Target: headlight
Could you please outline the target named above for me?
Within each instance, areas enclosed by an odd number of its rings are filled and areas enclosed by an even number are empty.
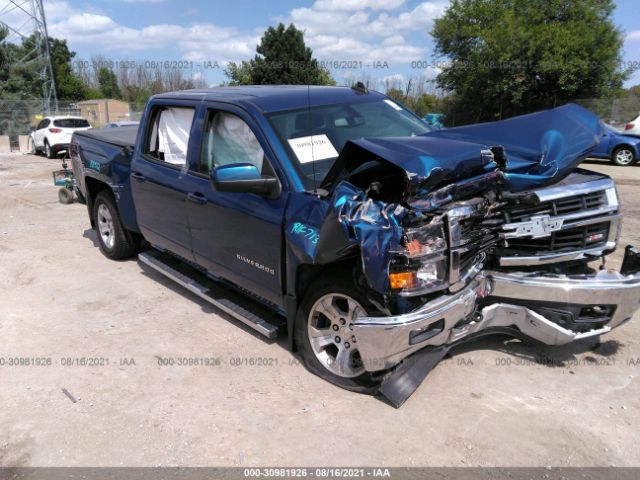
[[[445,239],[443,226],[440,222],[414,229],[410,229],[406,231],[404,249],[397,252],[390,265],[389,272],[389,282],[392,290],[402,295],[420,295],[447,288],[448,284],[447,279],[448,268],[447,243]]]

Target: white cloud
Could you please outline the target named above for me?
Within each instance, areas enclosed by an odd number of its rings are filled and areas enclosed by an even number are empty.
[[[127,27],[102,14],[76,12],[65,17],[58,17],[56,21],[50,21],[49,29],[50,35],[67,39],[71,47],[88,44],[94,46],[96,53],[117,54],[126,54],[140,52],[151,49],[170,48],[176,46],[182,59],[194,61],[226,61],[249,57],[254,54],[255,46],[259,41],[259,36],[242,32],[235,28],[227,27],[220,27],[210,23],[197,23],[187,27],[173,24],[162,24],[150,25],[140,29]],[[63,8],[67,2],[60,2]]]
[[[626,40],[629,41],[636,41],[640,40],[640,30],[636,30],[631,32],[626,36]]]
[[[374,62],[387,62],[392,69],[393,63],[424,59],[428,53],[426,46],[427,34],[435,19],[446,10],[450,0],[425,0],[408,10],[403,0],[317,0],[309,7],[294,8],[285,16],[274,20],[294,24],[305,32],[305,41],[313,49],[315,57],[322,61],[359,61],[366,67]],[[255,46],[259,43],[264,27],[241,30],[234,27],[222,27],[210,22],[200,22],[185,26],[171,23],[149,25],[142,28],[134,28],[118,22],[95,7],[80,9],[72,8],[66,0],[50,0],[45,3],[50,35],[67,39],[71,49],[85,51],[89,45],[94,53],[115,56],[140,55],[149,50],[166,50],[172,53],[166,56],[195,61],[215,61],[221,63],[251,58],[255,53]],[[636,39],[637,31],[630,34],[627,39]],[[150,2],[159,0],[120,0]],[[385,74],[388,70],[377,73]]]
[[[315,10],[347,11],[360,10],[368,8],[375,10],[391,10],[397,8],[403,4],[405,0],[317,0],[312,7]]]
[[[361,60],[365,62],[380,60],[391,62],[403,62],[420,59],[427,52],[423,42],[415,45],[404,38],[403,33],[423,32],[425,38],[435,19],[443,14],[449,4],[449,0],[434,0],[424,1],[411,10],[394,14],[387,12],[373,12],[384,2],[375,0],[366,2],[358,0],[350,0],[338,3],[345,8],[337,8],[338,0],[318,0],[311,7],[297,8],[293,9],[288,16],[279,20],[292,23],[305,31],[305,41],[313,50],[315,56],[322,60]],[[394,8],[400,6],[402,2],[387,1],[384,5],[390,5]],[[348,7],[359,7],[356,11]]]

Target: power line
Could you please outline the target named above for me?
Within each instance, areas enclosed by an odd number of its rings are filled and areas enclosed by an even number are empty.
[[[0,24],[6,26],[10,32],[8,39],[15,35],[16,39],[25,40],[33,35],[34,41],[33,49],[17,61],[17,65],[34,65],[39,69],[38,73],[42,81],[43,86],[42,97],[42,107],[45,114],[58,111],[58,101],[48,36],[46,18],[42,0],[25,0],[21,2],[16,0],[8,0],[7,4],[0,11]],[[19,22],[21,23],[19,27],[14,26]],[[15,21],[19,16],[19,20]]]

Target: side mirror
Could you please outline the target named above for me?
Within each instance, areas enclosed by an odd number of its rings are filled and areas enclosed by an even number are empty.
[[[237,164],[222,165],[214,168],[211,175],[212,188],[217,191],[244,193],[252,193],[267,196],[271,198],[276,198],[280,193],[280,185],[276,177],[263,177],[255,165],[247,163],[239,163]]]
[[[30,132],[35,132],[36,130],[36,126],[30,126]]]

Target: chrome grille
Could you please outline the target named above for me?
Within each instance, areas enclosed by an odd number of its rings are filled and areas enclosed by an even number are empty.
[[[605,244],[609,236],[610,221],[609,221],[578,227],[555,231],[549,236],[541,238],[518,238],[510,239],[503,253],[508,254],[526,253],[528,255],[534,255],[542,253],[570,251],[596,247]]]
[[[580,212],[585,214],[590,210],[596,210],[608,206],[606,191],[604,190],[597,191],[541,203],[533,206],[521,206],[509,208],[505,212],[505,219],[506,223],[512,223],[528,221],[534,216],[544,215],[557,216],[567,215]]]

